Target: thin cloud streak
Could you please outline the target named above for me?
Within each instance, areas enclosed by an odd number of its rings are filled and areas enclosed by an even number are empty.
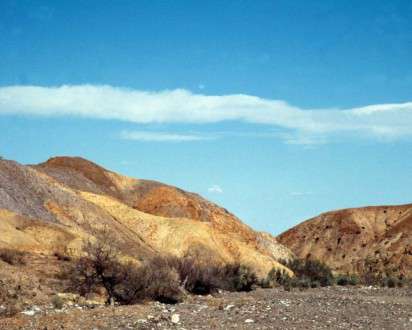
[[[380,104],[348,109],[302,109],[281,100],[265,99],[250,95],[238,94],[215,96],[197,94],[181,89],[152,92],[101,85],[66,85],[58,87],[21,86],[0,87],[0,114],[36,115],[41,116],[73,116],[89,118],[124,121],[138,123],[215,123],[225,121],[236,121],[266,125],[282,128],[286,133],[284,139],[287,143],[307,144],[324,143],[331,136],[337,134],[349,134],[356,137],[364,136],[386,140],[394,140],[412,136],[412,102],[393,104]],[[172,135],[169,139],[175,139]]]
[[[213,185],[212,186],[208,188],[208,192],[210,193],[217,194],[223,194],[223,189],[218,185],[215,184]]]
[[[215,138],[208,136],[197,135],[187,134],[182,134],[163,132],[134,131],[121,131],[119,138],[125,140],[130,140],[148,142],[185,142],[198,141],[211,140]]]

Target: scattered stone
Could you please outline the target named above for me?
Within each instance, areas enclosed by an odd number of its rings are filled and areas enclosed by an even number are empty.
[[[175,324],[178,324],[180,321],[180,315],[178,314],[172,314],[171,318],[171,322]]]
[[[230,304],[228,305],[224,308],[224,310],[229,311],[236,306],[232,304]]]
[[[247,319],[243,322],[248,323],[254,323],[254,320],[252,319]]]

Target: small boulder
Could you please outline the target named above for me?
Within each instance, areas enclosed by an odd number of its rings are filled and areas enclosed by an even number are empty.
[[[172,314],[171,318],[171,322],[175,324],[178,324],[180,321],[180,315],[178,314]]]

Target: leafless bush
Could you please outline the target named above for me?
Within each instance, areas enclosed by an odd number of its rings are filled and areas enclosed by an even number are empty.
[[[100,235],[100,239],[96,241],[87,241],[83,248],[84,256],[76,260],[73,267],[66,269],[62,277],[68,277],[70,284],[70,289],[83,295],[86,295],[97,291],[103,287],[107,294],[107,298],[108,302],[114,300],[122,304],[132,304],[145,299],[152,299],[167,303],[176,303],[182,299],[182,292],[179,286],[179,277],[175,269],[166,258],[155,258],[147,261],[142,265],[139,266],[134,263],[130,262],[126,264],[121,262],[119,258],[119,252],[114,246],[110,235],[105,233]]]
[[[195,255],[187,255],[181,258],[170,256],[158,256],[149,259],[139,265],[132,262],[122,263],[119,258],[119,251],[114,248],[113,241],[107,233],[99,236],[99,240],[85,242],[83,249],[84,255],[78,259],[73,261],[73,267],[66,267],[60,277],[69,280],[71,290],[85,295],[99,291],[99,288],[104,288],[107,294],[107,301],[114,300],[122,304],[133,304],[145,299],[157,300],[166,303],[176,303],[182,300],[186,293],[201,294],[207,294],[215,292],[219,289],[231,291],[250,291],[257,282],[257,277],[251,269],[238,263],[226,265],[217,263],[210,265],[210,260]]]

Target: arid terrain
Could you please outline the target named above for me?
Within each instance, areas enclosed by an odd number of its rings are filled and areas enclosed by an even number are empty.
[[[300,258],[311,258],[322,260],[335,270],[343,273],[364,272],[371,268],[380,272],[386,272],[407,277],[412,277],[412,204],[411,205],[367,207],[341,210],[328,212],[300,224],[278,236],[278,240],[289,248]]]
[[[158,254],[183,255],[189,251],[197,250],[210,258],[224,262],[237,261],[250,265],[259,273],[264,274],[274,266],[283,268],[276,260],[280,258],[289,258],[292,254],[288,249],[277,243],[276,239],[268,234],[256,232],[227,211],[197,195],[157,182],[135,179],[119,175],[81,158],[57,157],[37,166],[24,166],[12,161],[0,160],[0,226],[2,233],[0,240],[0,247],[11,248],[25,251],[52,254],[56,252],[78,255],[82,240],[96,236],[101,229],[109,230],[115,237],[113,244],[117,244],[124,256],[139,260]]]
[[[228,211],[195,194],[162,183],[122,176],[82,158],[57,157],[37,165],[22,165],[13,161],[0,159],[0,329],[231,329],[306,329],[310,328],[363,329],[412,329],[412,289],[408,279],[412,274],[412,205],[372,207],[329,212],[304,222],[277,237],[254,230]],[[106,239],[102,232],[110,232],[109,246],[118,252],[119,264],[109,265],[108,270],[127,270],[120,284],[127,283],[128,269],[133,275],[136,267],[156,258],[196,258],[208,265],[192,276],[202,281],[192,284],[201,287],[216,275],[208,266],[215,265],[222,267],[238,264],[246,267],[249,273],[238,272],[233,281],[248,289],[217,290],[199,296],[193,288],[171,304],[165,304],[147,296],[128,306],[111,299],[105,285],[85,295],[70,288],[73,278],[70,273],[84,257],[86,241],[98,244]],[[364,273],[380,274],[386,287],[358,282]],[[179,290],[186,290],[188,276],[180,278]],[[178,281],[178,266],[173,266],[172,281]],[[335,280],[340,275],[345,276],[343,286]],[[137,274],[133,283],[140,281]],[[202,270],[208,275],[203,279]]]
[[[12,319],[0,319],[0,329],[46,329],[50,330],[67,329],[107,330],[112,329],[329,329],[412,329],[412,292],[404,289],[389,289],[364,287],[360,288],[334,287],[287,292],[282,289],[261,289],[248,293],[223,293],[213,296],[192,296],[183,303],[175,305],[166,305],[155,302],[131,306],[109,307],[99,307],[90,310],[76,306],[57,311],[50,307],[35,311],[33,316],[22,314]]]

